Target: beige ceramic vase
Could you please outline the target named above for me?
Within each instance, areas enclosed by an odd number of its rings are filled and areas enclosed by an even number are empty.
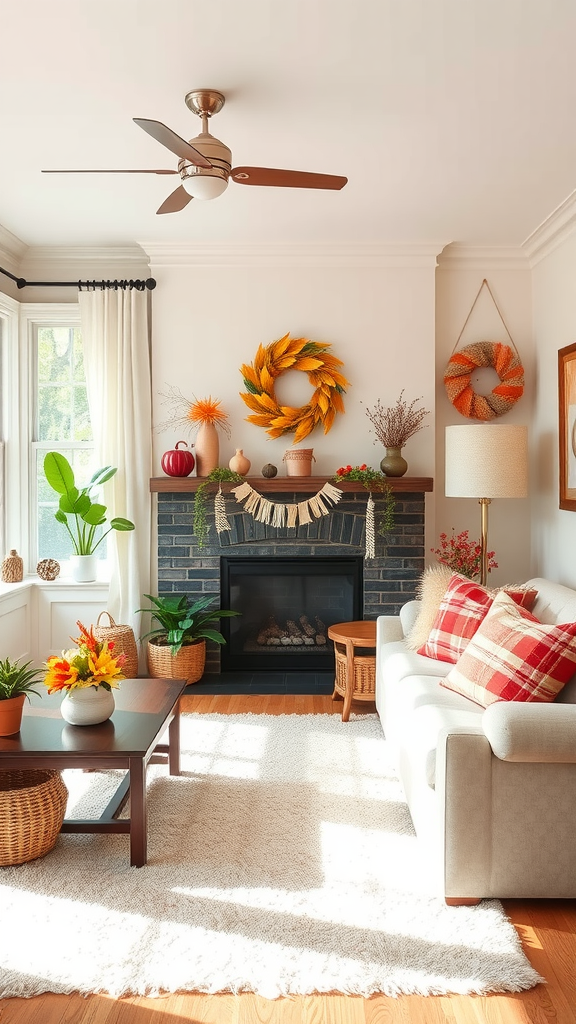
[[[197,477],[207,477],[212,471],[218,467],[219,461],[219,437],[215,424],[207,422],[201,423],[197,433],[195,445]]]
[[[243,476],[246,476],[251,466],[251,462],[244,455],[242,449],[236,449],[235,454],[229,461],[229,466],[230,470]]]

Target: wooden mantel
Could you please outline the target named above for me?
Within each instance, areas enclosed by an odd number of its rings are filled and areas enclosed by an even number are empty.
[[[327,481],[334,482],[332,478],[312,476],[308,477],[288,476],[277,476],[273,478],[266,478],[261,477],[246,477],[245,479],[255,490],[269,494],[274,493],[317,493]],[[150,492],[194,493],[206,478],[161,476],[150,479]],[[433,492],[433,479],[426,477],[388,477],[387,481],[396,493]],[[366,489],[359,481],[339,480],[335,485],[345,492],[365,493]],[[237,483],[223,481],[221,485],[224,492],[229,492]]]

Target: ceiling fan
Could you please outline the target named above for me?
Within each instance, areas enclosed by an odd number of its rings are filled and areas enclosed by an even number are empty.
[[[41,173],[124,173],[179,174],[182,184],[169,195],[156,212],[162,214],[177,212],[185,208],[192,199],[208,200],[216,198],[226,190],[230,178],[238,184],[280,187],[338,190],[343,188],[348,179],[342,176],[261,167],[241,166],[232,168],[231,150],[208,132],[208,119],[222,109],[225,99],[223,93],[213,90],[200,89],[189,92],[184,98],[189,109],[199,116],[202,122],[201,134],[187,142],[165,125],[157,120],[134,118],[134,122],[162,145],[180,158],[176,170],[154,169],[103,170],[99,169],[57,170],[45,170]]]

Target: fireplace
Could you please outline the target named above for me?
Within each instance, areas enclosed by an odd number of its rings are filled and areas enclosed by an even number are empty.
[[[209,513],[210,531],[207,543],[200,548],[192,531],[192,515],[196,478],[166,478],[152,479],[150,488],[158,493],[158,589],[160,593],[188,594],[199,597],[212,593],[215,603],[230,608],[230,600],[222,591],[221,569],[223,558],[235,563],[256,563],[258,568],[268,559],[277,567],[281,561],[292,563],[302,559],[319,565],[322,559],[334,560],[347,559],[361,563],[359,604],[352,605],[350,613],[339,608],[332,622],[397,614],[402,604],[414,597],[418,580],[425,563],[424,527],[425,513],[425,491],[432,491],[432,479],[422,478],[392,480],[396,502],[393,531],[382,537],[377,535],[375,558],[365,558],[366,492],[361,484],[343,484],[343,497],[329,514],[304,525],[277,527],[257,521],[240,506],[229,493],[231,485],[223,484],[231,530],[218,535],[214,529],[213,516]],[[278,478],[271,481],[252,479],[253,485],[274,501],[296,504],[304,495],[317,492],[325,481],[321,478]],[[210,641],[207,646],[206,675],[219,675],[231,652]],[[317,616],[326,624],[329,612],[291,608],[284,619]],[[258,657],[256,672],[269,666],[268,653],[248,652]],[[310,659],[323,656],[309,651],[297,651]],[[377,516],[381,502],[380,495],[374,494]],[[230,620],[230,625],[244,623],[247,617]],[[228,620],[222,619],[219,626],[226,628]]]
[[[221,560],[221,599],[223,607],[241,612],[240,617],[222,619],[221,628],[227,642],[221,652],[222,671],[245,670],[310,670],[327,671],[333,667],[333,649],[327,635],[328,627],[338,622],[362,619],[362,557],[267,557],[247,558],[223,556]]]

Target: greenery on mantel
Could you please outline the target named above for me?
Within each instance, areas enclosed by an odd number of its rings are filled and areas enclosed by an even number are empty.
[[[199,549],[205,547],[208,536],[207,504],[206,499],[208,489],[211,484],[225,482],[241,483],[244,478],[239,474],[227,468],[218,467],[211,471],[195,492],[193,511],[193,532],[196,537]]]
[[[353,468],[352,466],[340,467],[330,481],[336,484],[343,481],[352,481],[361,483],[368,492],[377,491],[381,493],[383,498],[383,507],[378,517],[377,532],[381,537],[392,531],[395,524],[395,498],[391,484],[383,473],[375,470],[365,464]]]

